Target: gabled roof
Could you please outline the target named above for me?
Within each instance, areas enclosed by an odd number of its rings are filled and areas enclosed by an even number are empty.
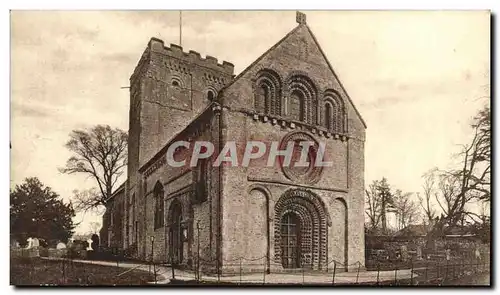
[[[224,88],[227,88],[234,83],[241,77],[249,70],[252,68],[267,55],[273,50],[284,42],[288,37],[297,31],[300,27],[300,25],[296,26],[293,30],[288,33],[281,39],[275,44],[267,50],[256,59],[248,66],[226,85],[225,86]]]
[[[327,64],[328,65],[330,70],[338,82],[340,86],[344,92],[350,103],[353,107],[356,113],[360,119],[363,124],[363,125],[366,129],[367,127],[366,123],[357,109],[351,98],[338,77],[335,72],[331,64],[325,54],[317,39],[312,31],[309,27],[309,26],[305,25],[307,29],[311,35]]]
[[[233,79],[223,88],[227,88],[237,81],[241,77],[272,51],[280,45],[290,36],[300,29],[303,25],[306,27],[314,42],[317,47],[322,55],[328,66],[332,74],[338,82],[342,90],[345,94],[350,103],[361,121],[364,127],[367,128],[366,122],[364,120],[347,92],[345,88],[338,77],[320,45],[317,39],[312,31],[307,24],[299,24],[275,44],[262,54]]]
[[[212,102],[204,109],[193,119],[192,119],[188,125],[178,132],[172,136],[154,156],[149,159],[146,163],[141,166],[138,171],[142,173],[154,163],[160,159],[164,155],[171,144],[176,140],[180,139],[187,132],[192,128],[198,124],[202,120],[213,113],[214,106],[220,106],[217,101]]]

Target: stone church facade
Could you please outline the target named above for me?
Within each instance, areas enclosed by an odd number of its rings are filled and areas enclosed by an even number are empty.
[[[277,271],[289,268],[308,268],[324,270],[333,266],[331,261],[335,260],[339,268],[356,267],[358,262],[364,265],[364,146],[366,125],[339,80],[304,19],[300,18],[296,27],[236,77],[233,72],[235,66],[225,61],[221,64],[211,56],[202,57],[195,51],[183,52],[182,48],[173,44],[168,47],[159,39],[151,38],[130,80],[129,145],[128,177],[120,205],[121,228],[119,245],[138,259],[173,262],[188,268],[231,268],[243,257],[245,269]],[[213,159],[227,142],[234,140],[239,147],[250,141],[278,142],[283,150],[289,142],[305,141],[315,142],[310,152],[317,152],[319,142],[325,143],[325,161],[334,162],[332,167],[287,167],[277,163],[269,168],[260,160],[252,161],[248,167],[227,165],[213,166]],[[209,141],[215,145],[214,157],[202,161],[195,167],[172,167],[166,163],[167,149],[177,141]],[[179,159],[189,157],[190,148],[176,148],[173,157]]]

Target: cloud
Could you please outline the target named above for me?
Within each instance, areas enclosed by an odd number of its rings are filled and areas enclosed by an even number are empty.
[[[490,18],[488,12],[371,12],[367,11],[319,12],[309,11],[307,15],[308,23],[340,78],[368,125],[366,147],[366,183],[385,176],[397,187],[411,192],[420,189],[420,175],[430,167],[446,165],[456,144],[467,141],[469,120],[484,101],[476,99],[488,93],[490,52]],[[166,44],[179,42],[179,15],[177,11],[12,11],[11,16],[11,41],[12,181],[17,184],[25,177],[36,175],[67,199],[73,189],[94,186],[90,180],[76,176],[61,175],[57,170],[71,154],[63,146],[71,129],[106,124],[128,130],[129,90],[120,88],[128,85],[130,77],[150,38],[154,36],[163,39]],[[234,63],[237,74],[280,39],[295,26],[295,12],[253,11],[232,12],[184,11],[183,16],[183,51],[193,50]]]
[[[12,112],[12,116],[16,116],[14,117],[21,116],[30,117],[38,119],[42,119],[49,118],[51,117],[51,113],[48,111],[39,106],[32,105],[15,102],[12,102],[11,107]]]

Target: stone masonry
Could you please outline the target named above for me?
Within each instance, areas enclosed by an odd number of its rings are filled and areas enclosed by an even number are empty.
[[[166,47],[161,40],[152,38],[131,77],[128,179],[125,186],[121,246],[140,259],[176,263],[190,269],[199,268],[206,270],[234,268],[234,262],[245,258],[245,270],[266,268],[270,272],[296,268],[326,270],[334,259],[340,269],[357,269],[357,264],[364,265],[364,160],[365,124],[326,58],[304,18],[300,20],[299,25],[237,76],[233,75],[234,65],[208,56],[204,59],[195,51],[184,52],[177,44]],[[332,167],[283,167],[279,160],[274,166],[266,167],[267,156],[251,161],[249,167],[233,166],[226,163],[217,168],[211,164],[225,143],[235,141],[240,162],[246,142],[263,141],[268,148],[274,140],[283,150],[289,142],[309,141],[316,143],[309,149],[311,158],[318,153],[320,143],[325,144],[325,160],[333,163]],[[190,148],[177,148],[173,156],[183,160],[189,157],[193,143],[202,140],[215,144],[215,155],[195,167],[171,167],[166,162],[166,151],[174,143],[181,140],[191,143]]]

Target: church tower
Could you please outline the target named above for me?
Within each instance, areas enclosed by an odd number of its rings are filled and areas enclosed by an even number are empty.
[[[203,59],[199,53],[194,51],[184,52],[181,46],[172,44],[167,48],[162,40],[152,38],[149,42],[130,78],[129,138],[128,145],[128,198],[136,200],[139,207],[136,211],[141,217],[141,210],[145,210],[140,203],[141,198],[147,193],[148,189],[141,186],[141,179],[136,171],[152,157],[177,133],[185,127],[201,112],[207,107],[210,102],[217,99],[219,92],[225,84],[229,83],[233,77],[234,65],[225,61],[219,64],[217,59],[208,55]],[[132,232],[137,231],[137,239],[141,242],[141,221],[136,214],[129,219],[129,227]]]

